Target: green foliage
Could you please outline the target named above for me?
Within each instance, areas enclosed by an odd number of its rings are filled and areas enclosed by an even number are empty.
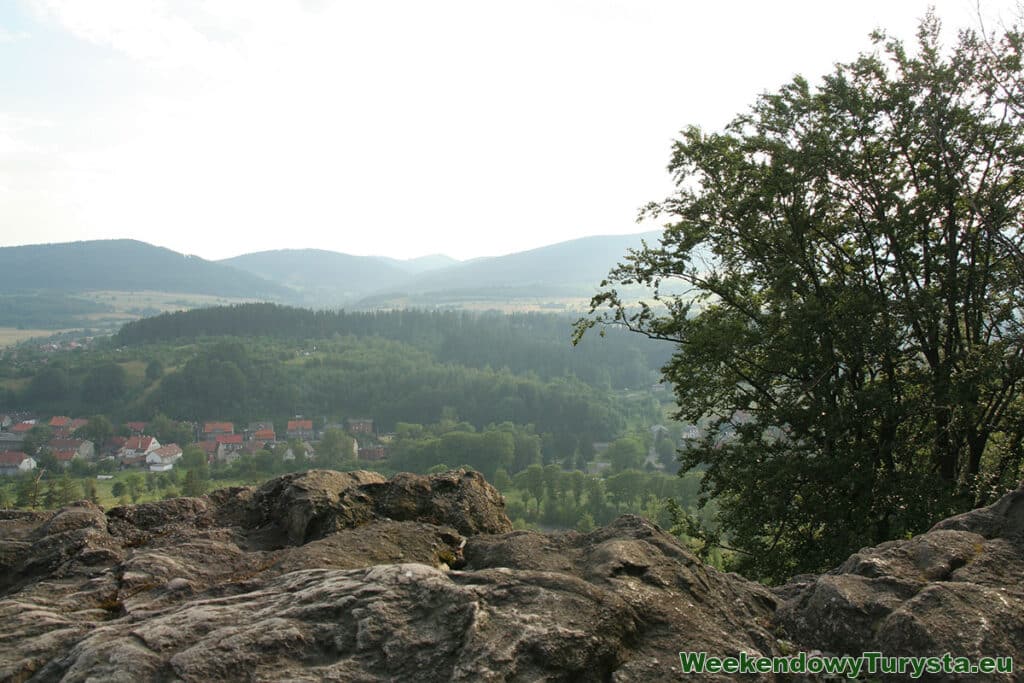
[[[126,375],[123,367],[113,362],[106,362],[92,369],[85,378],[82,387],[82,394],[83,402],[90,404],[107,405],[124,397],[127,385]]]
[[[97,486],[95,480],[91,478],[85,478],[81,480],[82,493],[84,498],[95,504],[99,504],[99,495]]]
[[[197,497],[205,494],[209,486],[209,480],[202,477],[200,473],[195,469],[189,469],[186,472],[182,487],[182,495],[189,497]]]
[[[33,426],[26,434],[22,443],[22,450],[27,454],[31,456],[39,456],[41,450],[52,437],[52,429],[46,424],[40,423]]]
[[[71,385],[66,369],[60,366],[48,366],[33,376],[28,388],[26,396],[30,401],[51,403],[63,406],[69,399],[71,392]]]
[[[320,465],[327,467],[340,466],[353,463],[355,457],[353,453],[354,440],[341,429],[326,429],[317,448],[317,457]]]
[[[507,315],[494,313],[399,311],[351,312],[300,309],[265,303],[198,309],[155,316],[126,324],[116,337],[116,344],[130,346],[204,337],[270,337],[292,341],[353,337],[391,340],[423,350],[442,363],[454,363],[475,368],[506,368],[515,373],[532,373],[549,381],[569,373],[598,388],[648,386],[669,354],[657,345],[623,334],[612,334],[574,348],[568,343],[572,320],[565,316],[534,313]],[[511,397],[503,412],[514,413],[521,404]]]
[[[623,437],[610,444],[604,455],[610,464],[612,472],[621,472],[628,469],[638,469],[642,467],[645,459],[645,450],[642,443],[633,437]]]
[[[81,298],[53,292],[40,291],[32,293],[18,294],[0,294],[0,319],[7,326],[31,329],[35,328],[56,330],[68,326],[69,320],[81,321],[90,314],[111,312],[115,310],[111,306]]]
[[[206,454],[201,447],[195,445],[191,445],[184,448],[180,462],[181,467],[187,469],[200,469],[207,466],[207,458]]]
[[[194,440],[192,429],[190,425],[170,419],[165,415],[158,412],[149,422],[147,429],[148,433],[156,437],[161,444],[177,444],[183,448]]]
[[[705,489],[720,505],[720,518],[744,571],[774,580],[830,567],[860,547],[925,529],[941,517],[979,505],[1015,485],[1024,452],[1022,332],[1024,285],[1021,214],[1024,191],[1024,85],[1021,72],[1022,35],[1014,29],[986,41],[964,32],[948,57],[940,50],[938,21],[929,15],[921,24],[917,54],[883,35],[874,36],[879,50],[837,67],[816,89],[800,78],[765,96],[719,134],[688,128],[674,146],[671,167],[679,192],[648,211],[673,218],[659,244],[633,253],[612,273],[577,332],[604,322],[678,344],[664,375],[675,387],[680,420],[709,422],[708,438],[681,458],[685,467],[706,466]],[[627,309],[613,287],[631,282],[651,286],[656,304]]]
[[[79,437],[92,441],[97,451],[102,448],[105,442],[114,435],[114,429],[109,419],[104,415],[94,415],[88,419],[87,424],[79,430]]]
[[[524,470],[516,475],[514,481],[517,487],[525,491],[535,499],[538,511],[544,494],[544,470],[542,466],[538,464],[532,464]]]
[[[498,468],[495,472],[493,477],[489,480],[492,485],[500,491],[504,491],[512,487],[512,481],[507,471],[503,468]]]
[[[40,480],[35,474],[29,473],[19,475],[16,486],[15,501],[16,507],[36,509],[41,502]]]
[[[152,359],[147,365],[145,372],[145,378],[148,383],[154,382],[162,377],[165,371],[163,363],[158,359]]]
[[[144,484],[144,480],[142,475],[136,472],[132,472],[126,476],[124,481],[127,493],[130,497],[133,503],[136,503],[143,493]]]
[[[82,494],[81,489],[76,481],[71,478],[67,473],[63,473],[59,478],[52,482],[55,487],[57,492],[56,499],[56,507],[62,507],[82,498]]]

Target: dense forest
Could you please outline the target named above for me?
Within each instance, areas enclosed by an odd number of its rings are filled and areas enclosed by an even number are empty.
[[[88,316],[92,314],[113,312],[113,307],[103,303],[61,293],[44,291],[30,294],[14,294],[8,293],[0,294],[0,318],[5,326],[23,328],[58,329],[69,326],[69,320],[79,325]]]
[[[92,349],[60,354],[40,353],[27,346],[6,354],[0,363],[1,409],[76,415],[103,413],[115,419],[147,419],[159,413],[181,420],[229,419],[241,423],[258,419],[284,420],[302,414],[324,423],[350,416],[372,417],[380,431],[392,431],[399,422],[427,424],[451,415],[477,428],[503,423],[529,425],[570,456],[580,444],[613,439],[632,425],[657,423],[665,412],[650,390],[665,350],[632,335],[614,334],[573,347],[569,342],[570,320],[553,314],[506,315],[408,311],[361,313],[313,311],[266,304],[247,304],[163,315],[127,324],[115,338],[98,342]]]
[[[366,312],[318,311],[265,303],[255,303],[164,314],[126,324],[115,337],[116,344],[128,346],[224,335],[299,340],[328,339],[337,336],[378,337],[408,344],[431,354],[436,360],[479,368],[506,368],[515,373],[532,373],[544,379],[572,375],[591,385],[616,389],[644,387],[658,380],[658,369],[670,359],[671,347],[618,330],[609,330],[602,339],[587,339],[574,348],[570,342],[573,318],[554,314],[534,313],[509,314],[411,310]]]

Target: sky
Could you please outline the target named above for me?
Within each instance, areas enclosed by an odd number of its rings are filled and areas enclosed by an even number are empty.
[[[672,192],[666,169],[672,141],[686,125],[718,130],[764,93],[801,74],[813,81],[872,46],[867,34],[879,27],[912,43],[917,22],[931,4],[953,38],[955,28],[977,25],[978,7],[988,24],[1015,19],[1014,3],[1001,0],[730,1],[638,0],[364,0],[0,0],[0,246],[129,237],[213,260],[266,249],[310,248],[407,258],[441,252],[460,259],[510,253],[589,235],[634,233],[658,226],[636,223],[637,209]]]

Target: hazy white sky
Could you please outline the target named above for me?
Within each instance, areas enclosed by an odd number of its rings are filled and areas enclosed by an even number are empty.
[[[0,0],[0,245],[128,237],[213,259],[270,248],[315,248],[404,258],[440,252],[459,258],[508,253],[586,235],[637,232],[636,209],[671,190],[666,172],[671,140],[687,124],[717,129],[756,98],[800,73],[813,80],[871,46],[866,34],[878,26],[911,42],[918,19],[932,3],[949,30],[976,24],[976,0],[740,1],[630,0],[432,0]],[[1013,18],[1012,1],[980,0],[987,21]]]

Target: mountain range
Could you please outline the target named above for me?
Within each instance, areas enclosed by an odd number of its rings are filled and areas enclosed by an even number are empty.
[[[270,279],[259,277],[215,263],[136,240],[118,239],[35,245],[0,248],[0,292],[7,294],[39,291],[73,293],[110,290],[123,291],[148,290],[233,297],[268,299],[283,299],[292,295],[287,287]]]
[[[535,298],[586,298],[592,295],[597,285],[630,248],[640,247],[641,240],[656,241],[660,233],[650,232],[640,234],[587,237],[502,256],[460,262],[445,255],[432,255],[406,261],[380,256],[359,256],[317,249],[295,249],[255,252],[214,262],[133,240],[103,240],[0,248],[0,290],[6,293],[42,291],[75,294],[91,291],[159,291],[266,300],[318,306],[345,306],[350,308],[449,305],[461,302]]]

